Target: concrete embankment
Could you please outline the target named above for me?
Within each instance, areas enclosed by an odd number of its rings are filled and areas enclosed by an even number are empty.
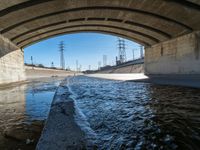
[[[69,98],[70,94],[70,93],[67,86],[66,87],[67,81],[68,80],[64,80],[57,90],[57,91],[54,97],[49,115],[44,128],[36,149],[39,150],[56,150],[77,149],[85,149],[86,145],[85,134],[77,124],[74,117],[75,115],[75,108],[73,99]]]
[[[5,78],[1,78],[1,74],[0,77],[0,88],[12,87],[15,86],[29,82],[33,80],[35,80],[43,78],[45,81],[46,79],[48,80],[52,77],[60,78],[64,78],[68,76],[73,76],[74,74],[79,75],[81,75],[81,73],[77,73],[72,71],[68,71],[56,69],[52,69],[36,67],[26,66],[24,67],[25,69],[24,78],[19,80],[2,80]]]
[[[49,77],[53,77],[53,76],[61,77],[65,76],[64,77],[71,75],[74,75],[75,72],[71,71],[69,71],[54,69],[43,68],[37,67],[25,66],[25,71],[27,80],[28,79],[38,78]]]
[[[143,73],[144,71],[144,64],[136,64],[134,65],[129,65],[121,66],[117,66],[107,69],[99,71],[98,73],[114,73],[112,74],[120,73],[124,74],[125,73]]]

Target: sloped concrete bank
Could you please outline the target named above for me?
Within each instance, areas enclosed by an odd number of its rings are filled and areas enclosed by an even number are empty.
[[[97,72],[99,73],[101,73],[106,74],[104,73],[110,74],[114,74],[119,73],[117,74],[130,73],[143,73],[144,71],[144,64],[133,64],[135,65],[131,65],[119,66],[107,69],[99,71]]]
[[[78,125],[75,121],[75,111],[74,100],[68,97],[71,95],[67,86],[67,82],[68,78],[66,78],[60,85],[54,97],[49,115],[46,122],[41,136],[36,148],[38,150],[56,150],[77,149],[85,149],[86,147],[86,143],[85,134]]]
[[[70,71],[55,69],[44,68],[38,67],[25,66],[25,71],[27,80],[28,79],[42,78],[57,77],[66,77],[72,75],[76,74],[74,73],[76,72]]]

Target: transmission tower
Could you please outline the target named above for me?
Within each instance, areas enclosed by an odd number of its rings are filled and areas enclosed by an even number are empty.
[[[125,40],[120,38],[118,40],[118,47],[119,53],[118,51],[119,55],[118,53],[119,62],[122,63],[126,62],[126,53]]]
[[[65,69],[65,65],[64,54],[64,43],[62,40],[59,45],[60,57],[60,67],[64,70]]]
[[[107,66],[107,55],[103,55],[103,65],[104,67]]]

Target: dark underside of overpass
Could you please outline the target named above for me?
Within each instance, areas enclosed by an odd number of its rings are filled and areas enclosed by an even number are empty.
[[[197,0],[8,0],[0,2],[0,25],[1,35],[7,38],[21,48],[22,48],[36,42],[53,36],[67,33],[82,32],[101,32],[125,37],[146,46],[150,46],[174,38],[200,29],[200,2]]]

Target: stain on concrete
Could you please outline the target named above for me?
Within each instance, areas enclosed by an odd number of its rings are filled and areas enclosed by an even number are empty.
[[[200,37],[199,33],[195,33],[195,42],[194,40],[195,44],[194,47],[195,45],[194,51],[196,61],[197,60],[199,60],[200,55],[199,57],[200,53]]]

